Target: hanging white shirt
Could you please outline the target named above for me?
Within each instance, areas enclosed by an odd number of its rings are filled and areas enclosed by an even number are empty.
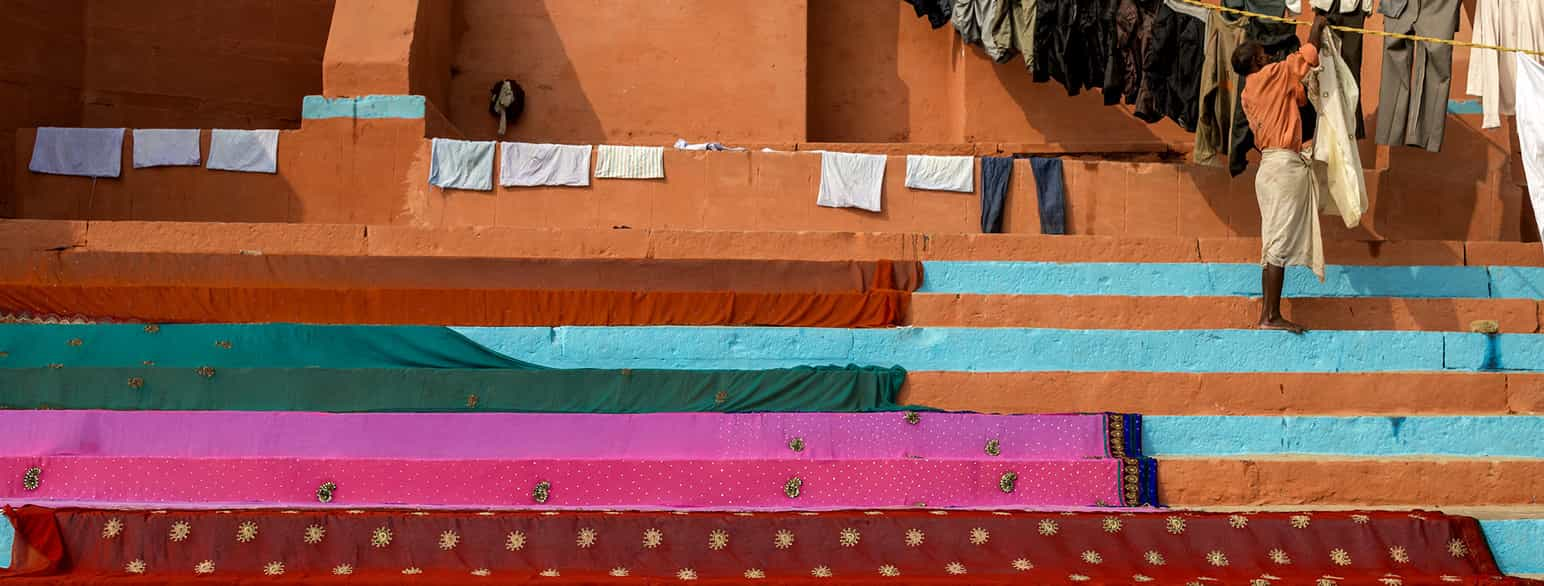
[[[200,149],[200,129],[134,129],[133,134],[133,168],[142,168],[168,166],[196,166],[201,164]]]
[[[495,155],[495,141],[470,141],[434,138],[431,143],[431,158],[429,183],[442,188],[468,190],[489,191],[493,190],[493,162]]]
[[[1354,13],[1358,12],[1369,13],[1372,11],[1374,0],[1340,0],[1340,12],[1345,13]],[[1315,9],[1327,11],[1331,8],[1333,0],[1309,0],[1311,5]],[[1289,10],[1295,2],[1289,0]],[[1301,7],[1299,6],[1294,12],[1301,12]]]
[[[1479,0],[1474,17],[1472,42],[1531,50],[1544,50],[1544,0]],[[1482,128],[1496,128],[1501,126],[1501,116],[1515,114],[1514,89],[1517,72],[1516,63],[1510,55],[1505,55],[1491,49],[1473,48],[1470,53],[1466,90],[1467,95],[1481,98],[1483,110]]]
[[[604,145],[600,145],[597,150],[594,176],[598,178],[621,179],[661,179],[665,177],[663,161],[663,147]]]
[[[280,131],[271,129],[255,130],[212,129],[210,147],[206,169],[243,172],[276,173],[278,140]]]
[[[1517,74],[1515,87],[1516,119],[1522,161],[1529,186],[1530,198],[1541,238],[1544,238],[1544,65],[1535,58],[1522,53],[1515,53],[1513,58]]]
[[[120,177],[124,128],[73,128],[41,127],[37,129],[29,166],[30,171],[38,173],[95,177]]]
[[[1321,193],[1327,193],[1328,197],[1321,198],[1321,214],[1341,216],[1347,228],[1357,227],[1369,204],[1364,174],[1355,136],[1356,106],[1360,100],[1359,90],[1350,68],[1341,56],[1340,43],[1334,35],[1325,35],[1320,66],[1309,73],[1309,96],[1318,112],[1317,133],[1313,148],[1316,180],[1321,183]]]
[[[852,207],[880,213],[884,171],[887,157],[883,155],[831,152],[822,152],[821,173],[817,205],[827,207]]]
[[[974,158],[970,156],[946,156],[908,155],[905,183],[906,187],[914,189],[948,191],[970,193],[974,191]]]
[[[569,145],[502,142],[500,146],[500,186],[588,186],[590,182],[590,164],[592,149],[591,145]]]

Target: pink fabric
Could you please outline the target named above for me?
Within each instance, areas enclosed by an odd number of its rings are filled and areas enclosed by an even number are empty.
[[[24,491],[21,481],[0,483],[0,499],[12,504],[122,506],[178,508],[303,507],[527,508],[542,509],[607,508],[632,509],[816,509],[933,507],[954,508],[993,508],[1115,505],[1119,503],[1119,462],[1111,459],[1038,460],[966,460],[888,459],[819,460],[804,458],[710,460],[547,459],[535,460],[398,460],[394,459],[188,458],[62,456],[0,458],[0,470],[14,470],[17,477],[30,466],[42,467],[41,484],[36,491]],[[324,505],[315,499],[314,490],[328,480],[337,484],[334,501]],[[534,484],[544,480],[552,483],[547,503],[535,504],[530,495]],[[1019,476],[1013,493],[999,490],[999,477],[1009,470]],[[798,499],[784,495],[784,484],[795,475],[804,481]],[[506,443],[541,442],[516,432],[507,437]]]
[[[56,411],[0,411],[0,429],[6,430],[5,455],[49,456],[64,455],[246,458],[253,457],[472,459],[758,459],[775,458],[805,460],[889,459],[913,457],[972,460],[1101,458],[1107,455],[1103,415],[991,415],[956,413],[921,413],[918,425],[906,424],[902,413],[776,413],[752,414],[676,413],[633,415],[478,413],[378,413],[334,414],[291,412]],[[986,455],[986,442],[999,440],[1000,458]],[[805,451],[795,454],[787,445],[795,437],[804,439]]]

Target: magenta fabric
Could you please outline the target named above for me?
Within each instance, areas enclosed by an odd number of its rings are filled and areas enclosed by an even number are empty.
[[[902,413],[770,413],[758,414],[672,413],[629,415],[495,413],[373,413],[339,414],[292,412],[61,411],[0,411],[0,429],[6,430],[7,456],[126,456],[239,458],[288,456],[314,458],[501,459],[540,458],[573,460],[684,459],[723,460],[784,459],[788,460],[925,458],[997,461],[1008,459],[1053,459],[1072,460],[1107,457],[1104,415],[992,415],[957,413],[920,413],[916,425],[906,423]],[[985,447],[989,440],[998,440],[1000,457],[988,456]],[[795,453],[788,446],[793,438],[803,439],[804,451]]]
[[[383,507],[509,509],[557,509],[613,508],[643,510],[709,509],[716,510],[888,508],[998,508],[1111,506],[1120,504],[1120,461],[1113,459],[1030,460],[866,459],[592,459],[454,460],[149,457],[50,456],[0,458],[0,469],[21,472],[34,465],[42,469],[40,487],[26,491],[20,481],[0,483],[0,498],[17,505],[178,508],[305,507],[358,508]],[[329,480],[338,486],[333,501],[324,505],[313,495],[318,487]],[[550,499],[538,504],[530,495],[539,481],[550,482]],[[1012,493],[1000,491],[1000,477],[1010,471],[1018,476]],[[797,499],[785,495],[785,483],[796,476],[803,482]],[[506,439],[508,443],[540,442],[515,432]]]

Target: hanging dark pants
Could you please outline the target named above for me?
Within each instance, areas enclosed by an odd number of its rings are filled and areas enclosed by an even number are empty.
[[[1432,152],[1440,151],[1444,134],[1452,69],[1453,46],[1388,37],[1384,40],[1385,48],[1376,135],[1377,144],[1419,147]],[[1401,6],[1386,1],[1379,10],[1385,14],[1385,31],[1452,40],[1459,27],[1460,0],[1409,0]]]
[[[1030,161],[1035,179],[1042,234],[1062,235],[1066,233],[1065,224],[1065,202],[1063,168],[1063,160],[1055,158],[1032,158]]]
[[[981,162],[981,215],[980,220],[982,233],[1002,233],[1002,217],[1011,176],[1013,161],[1012,157],[982,157]]]

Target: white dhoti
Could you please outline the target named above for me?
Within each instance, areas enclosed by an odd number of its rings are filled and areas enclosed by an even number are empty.
[[[1268,149],[1263,152],[1262,160],[1255,180],[1256,194],[1261,214],[1262,244],[1262,265],[1287,266],[1309,266],[1320,280],[1324,280],[1324,266],[1320,226],[1318,214],[1320,193],[1314,178],[1310,159],[1300,153],[1283,149]]]

